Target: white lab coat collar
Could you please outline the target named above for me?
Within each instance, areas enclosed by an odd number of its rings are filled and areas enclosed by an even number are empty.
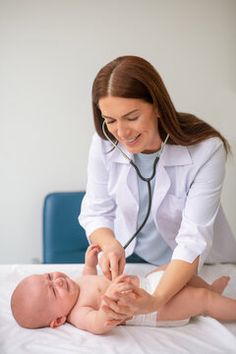
[[[113,148],[111,144],[109,145],[108,146],[107,151],[109,151],[107,154],[107,161],[109,161],[117,163],[123,163],[128,164],[129,162],[118,149],[119,148]],[[131,160],[133,156],[134,155],[130,153],[120,144],[118,144],[118,145]]]
[[[192,164],[192,159],[188,149],[186,146],[165,144],[167,145],[163,148],[162,156],[160,156],[160,162],[162,162],[163,166],[168,166],[187,165]]]
[[[162,153],[160,157],[160,163],[164,166],[170,166],[185,165],[192,164],[192,159],[187,147],[186,146],[174,145],[166,144],[163,149]],[[119,150],[114,148],[112,151],[108,152],[107,157],[107,161],[111,161],[117,163],[121,163],[128,164],[129,162],[122,154]],[[119,145],[126,155],[131,159],[133,158],[133,154],[129,153],[124,147],[119,144]]]

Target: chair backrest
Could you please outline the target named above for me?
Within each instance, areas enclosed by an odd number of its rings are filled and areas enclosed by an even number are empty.
[[[84,263],[84,258],[85,252],[88,246],[88,242],[84,230],[80,225],[78,221],[78,217],[80,210],[81,202],[85,194],[84,190],[79,192],[63,192],[51,193],[45,197],[43,209],[43,263]]]

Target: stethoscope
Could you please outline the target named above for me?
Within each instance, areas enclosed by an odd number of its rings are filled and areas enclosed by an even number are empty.
[[[152,198],[151,183],[152,179],[155,177],[156,171],[156,166],[159,159],[162,153],[163,149],[166,144],[169,137],[168,133],[164,141],[161,145],[161,148],[159,153],[156,157],[153,164],[153,169],[152,173],[150,177],[144,177],[141,173],[139,169],[132,159],[114,142],[111,140],[107,133],[105,129],[106,124],[105,119],[102,124],[102,130],[104,134],[108,141],[112,144],[114,148],[119,150],[120,152],[129,162],[135,169],[139,178],[145,182],[147,182],[148,190],[148,206],[147,211],[145,217],[143,221],[136,231],[128,241],[123,247],[125,250],[129,245],[136,237],[141,230],[142,230],[146,223],[150,214],[152,202]]]

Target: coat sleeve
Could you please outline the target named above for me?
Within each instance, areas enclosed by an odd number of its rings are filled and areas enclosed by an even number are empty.
[[[98,228],[105,227],[113,230],[116,205],[115,201],[109,196],[107,188],[108,182],[108,168],[106,160],[106,154],[104,145],[98,135],[94,134],[90,148],[88,162],[88,175],[86,193],[81,206],[81,212],[79,216],[79,221],[81,225],[85,229],[87,237]]]
[[[197,151],[197,154],[201,154],[202,162],[199,166],[189,189],[185,205],[182,216],[182,221],[176,239],[177,245],[173,253],[172,259],[181,259],[191,263],[200,255],[199,269],[202,266],[207,257],[213,243],[214,231],[214,224],[219,208],[221,194],[225,172],[225,164],[226,156],[223,144],[221,140],[217,138],[211,138]]]

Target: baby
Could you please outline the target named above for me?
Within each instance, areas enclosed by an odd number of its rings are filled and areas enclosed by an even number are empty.
[[[17,286],[12,295],[11,302],[12,313],[18,324],[26,328],[57,327],[67,322],[78,328],[97,334],[106,333],[119,324],[160,326],[161,325],[182,325],[187,323],[192,316],[207,315],[222,321],[236,321],[236,301],[221,295],[229,280],[229,277],[219,277],[211,286],[198,276],[194,276],[190,282],[164,306],[157,312],[146,314],[131,314],[126,300],[135,302],[140,294],[145,291],[150,294],[150,299],[164,271],[162,267],[151,273],[145,279],[140,279],[136,276],[121,275],[112,281],[97,273],[98,254],[100,250],[97,245],[90,245],[86,253],[85,264],[82,275],[76,282],[63,273],[55,272],[39,275],[34,275],[24,278]]]

